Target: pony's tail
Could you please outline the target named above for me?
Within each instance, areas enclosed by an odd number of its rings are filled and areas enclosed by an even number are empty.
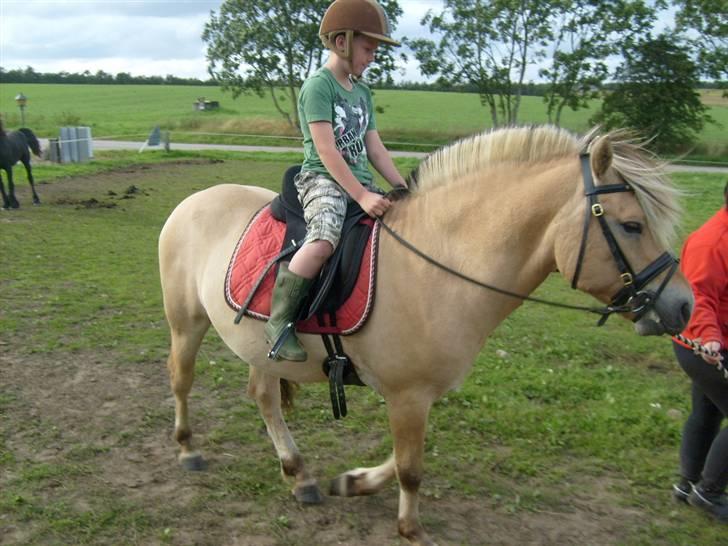
[[[293,409],[295,396],[298,390],[299,386],[297,383],[288,381],[288,380],[281,378],[280,381],[281,403],[282,408],[287,411]]]
[[[3,122],[2,117],[0,117],[0,136],[5,136],[5,132]]]
[[[26,128],[22,128],[17,131],[24,135],[28,145],[32,151],[36,156],[41,157],[41,150],[40,143],[34,133],[30,129]]]

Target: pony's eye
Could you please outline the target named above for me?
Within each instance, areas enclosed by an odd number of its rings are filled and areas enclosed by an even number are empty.
[[[637,222],[626,222],[621,224],[625,232],[631,234],[642,234],[642,225]]]

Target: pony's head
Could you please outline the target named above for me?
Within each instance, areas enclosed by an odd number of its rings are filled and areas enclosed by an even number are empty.
[[[22,128],[17,131],[23,134],[31,151],[37,156],[40,157],[42,152],[40,144],[36,136],[30,129],[26,128]]]
[[[686,280],[679,271],[671,250],[680,213],[677,199],[680,193],[665,175],[663,165],[638,142],[622,130],[599,136],[595,129],[582,139],[580,151],[589,162],[582,167],[582,178],[585,182],[575,198],[582,204],[570,210],[555,245],[558,269],[578,288],[611,305],[624,309],[625,315],[636,321],[636,331],[641,334],[679,333],[687,325],[693,304],[692,293]]]

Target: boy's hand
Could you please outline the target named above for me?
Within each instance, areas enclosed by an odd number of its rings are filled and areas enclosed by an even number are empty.
[[[371,217],[375,218],[383,215],[392,203],[389,200],[377,193],[366,191],[357,201],[363,210]]]

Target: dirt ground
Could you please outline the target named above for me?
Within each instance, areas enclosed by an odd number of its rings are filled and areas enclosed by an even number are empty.
[[[62,462],[68,455],[65,446],[84,442],[109,449],[101,454],[100,474],[74,476],[71,483],[57,483],[59,491],[48,491],[49,498],[60,494],[69,502],[83,507],[87,493],[105,489],[146,511],[153,511],[161,504],[177,504],[180,514],[199,491],[206,489],[205,474],[216,471],[215,460],[225,456],[246,457],[245,453],[228,454],[205,451],[204,432],[197,438],[211,464],[207,471],[188,474],[177,466],[170,426],[145,428],[141,437],[139,426],[150,406],[162,405],[173,415],[173,404],[164,367],[140,366],[121,375],[98,356],[79,355],[41,362],[46,372],[38,375],[38,364],[5,352],[0,359],[4,379],[2,389],[13,394],[17,401],[4,417],[3,428],[12,431],[7,445],[17,458],[50,463]],[[198,512],[192,517],[174,522],[175,544],[260,546],[284,544],[349,545],[375,545],[396,544],[397,489],[389,488],[375,496],[356,499],[327,498],[321,507],[299,508],[291,498],[281,507],[289,524],[284,537],[266,534],[266,525],[257,525],[256,518],[264,517],[252,503],[220,498],[213,511]],[[464,501],[453,494],[423,501],[423,515],[441,544],[564,545],[603,545],[619,543],[623,529],[637,523],[640,512],[618,506],[603,483],[583,498],[570,499],[570,512],[501,512],[488,509],[489,499]],[[12,522],[4,515],[0,517],[0,544],[25,544],[34,522]],[[213,421],[218,413],[213,396],[196,398],[196,412]],[[120,437],[133,431],[134,442],[119,442]],[[156,544],[157,539],[139,539],[139,544]],[[0,486],[12,476],[0,478]],[[277,464],[271,451],[271,465]]]
[[[331,546],[335,545],[372,546],[401,544],[396,532],[397,490],[394,485],[371,497],[343,499],[327,497],[322,506],[302,508],[291,498],[282,497],[276,506],[277,527],[271,525],[272,515],[250,498],[221,495],[214,505],[200,506],[194,499],[210,493],[210,476],[220,471],[222,461],[231,458],[257,457],[267,452],[272,468],[277,466],[271,445],[261,430],[259,447],[232,453],[206,442],[206,426],[220,420],[225,410],[217,397],[208,395],[195,384],[195,431],[197,444],[210,463],[208,470],[197,473],[184,472],[176,462],[177,449],[172,436],[174,405],[163,361],[122,368],[103,354],[67,353],[37,356],[19,353],[22,339],[0,339],[0,392],[12,400],[1,417],[0,431],[16,461],[72,466],[79,444],[96,451],[93,473],[79,470],[50,480],[41,495],[48,500],[81,510],[91,507],[96,497],[111,497],[139,513],[177,514],[176,519],[167,519],[168,528],[129,539],[95,541],[106,543],[255,546],[296,545]],[[568,510],[545,511],[505,510],[488,498],[464,498],[455,491],[447,491],[435,498],[424,498],[421,507],[423,523],[439,544],[566,545],[607,545],[625,542],[625,530],[640,528],[641,512],[620,505],[611,492],[609,479],[583,487],[584,494],[567,500]],[[12,513],[0,513],[0,545],[27,544],[41,522],[36,519],[19,519]],[[50,204],[64,182],[43,187],[44,201]],[[8,472],[0,476],[0,491],[18,477]],[[129,173],[117,173],[120,188],[129,186]],[[323,490],[333,476],[318,476]],[[310,462],[314,453],[303,453]],[[160,413],[164,418],[149,418]]]

